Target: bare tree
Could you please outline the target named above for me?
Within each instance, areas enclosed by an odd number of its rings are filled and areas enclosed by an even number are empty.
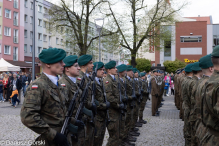
[[[116,10],[113,10],[113,7],[112,2],[108,1],[109,9],[106,13],[108,13],[109,18],[111,18],[116,26],[116,30],[118,28],[122,40],[120,44],[123,47],[127,49],[131,52],[131,65],[135,67],[136,65],[136,55],[139,49],[142,45],[142,44],[145,40],[149,40],[151,45],[155,46],[156,49],[159,50],[160,40],[168,38],[170,34],[168,30],[165,30],[165,27],[160,27],[163,25],[171,25],[177,21],[176,14],[177,16],[177,12],[181,10],[186,4],[187,3],[182,3],[177,9],[173,9],[170,5],[169,1],[167,0],[156,0],[156,3],[154,7],[148,11],[147,10],[147,5],[145,1],[146,0],[123,0],[121,4],[125,5],[126,9],[125,11],[129,13],[122,14],[118,14]]]

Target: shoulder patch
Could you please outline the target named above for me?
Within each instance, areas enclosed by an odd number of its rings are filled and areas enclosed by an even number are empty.
[[[106,81],[106,84],[110,83],[108,82],[110,81]]]
[[[77,78],[77,80],[81,80],[81,78]]]
[[[65,84],[61,84],[61,86],[65,87],[66,85]]]
[[[38,85],[32,85],[32,89],[38,89]]]

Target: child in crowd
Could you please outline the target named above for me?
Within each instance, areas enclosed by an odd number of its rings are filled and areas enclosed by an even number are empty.
[[[3,82],[4,81],[0,80],[0,102],[4,102],[3,93],[4,87]]]
[[[24,95],[28,86],[28,81],[25,82],[24,91]]]
[[[171,95],[174,95],[174,84],[172,80],[171,83]]]
[[[169,83],[166,81],[165,81],[164,94],[164,96],[169,96],[167,92],[169,87]]]
[[[18,97],[18,91],[16,87],[17,86],[13,86],[13,91],[11,96],[9,97],[12,98],[12,106],[16,107],[16,103],[17,101],[19,106],[20,100],[16,97]]]

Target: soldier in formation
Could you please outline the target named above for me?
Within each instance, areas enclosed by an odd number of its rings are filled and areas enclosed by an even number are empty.
[[[182,69],[178,69],[175,76],[174,80],[176,89],[178,93],[175,97],[175,103],[177,107],[181,110],[179,116],[184,122],[184,130],[185,146],[219,146],[219,125],[218,127],[219,119],[218,115],[219,111],[219,100],[218,96],[219,88],[218,84],[219,78],[219,46],[216,46],[213,50],[212,54],[207,55],[201,58],[200,58],[199,62],[193,63],[187,65],[184,70]]]
[[[41,77],[32,82],[25,93],[25,99],[21,109],[21,120],[24,125],[40,135],[35,141],[45,141],[45,146],[101,146],[103,143],[105,133],[107,128],[109,135],[107,146],[135,146],[134,142],[138,139],[135,137],[140,135],[138,128],[147,123],[143,118],[143,113],[146,103],[149,98],[148,94],[148,84],[145,78],[145,73],[141,73],[136,69],[131,66],[123,64],[116,67],[116,61],[111,61],[104,65],[102,62],[97,62],[93,63],[91,55],[83,55],[79,57],[72,55],[66,57],[66,53],[62,49],[50,48],[40,52],[39,57],[43,70]],[[106,77],[103,79],[104,71],[106,71]],[[62,76],[58,81],[58,75]],[[157,96],[160,96],[160,91]]]

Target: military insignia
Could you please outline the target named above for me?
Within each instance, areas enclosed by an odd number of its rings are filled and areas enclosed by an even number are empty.
[[[79,80],[81,80],[81,78],[76,78]]]
[[[66,85],[65,84],[61,84],[61,86],[65,87]]]
[[[106,84],[110,82],[108,81],[106,81]]]
[[[32,89],[38,89],[38,85],[32,85]]]

